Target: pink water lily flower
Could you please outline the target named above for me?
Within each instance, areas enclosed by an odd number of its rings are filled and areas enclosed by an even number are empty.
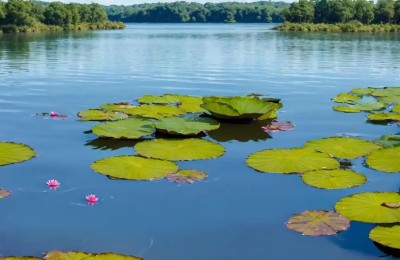
[[[50,187],[48,188],[56,190],[58,187],[59,189],[60,183],[58,180],[54,179],[51,179],[47,181],[46,184]]]
[[[49,115],[52,117],[57,117],[60,115],[55,111],[51,111]]]
[[[93,205],[97,203],[99,199],[96,195],[92,194],[86,196],[86,200],[88,204],[89,205]]]

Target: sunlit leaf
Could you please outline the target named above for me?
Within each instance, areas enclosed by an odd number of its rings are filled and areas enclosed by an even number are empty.
[[[177,172],[166,176],[166,179],[172,182],[185,183],[189,183],[191,184],[197,181],[199,181],[203,179],[208,177],[208,176],[205,172],[197,170],[191,170],[185,169],[187,170],[180,170]]]
[[[4,198],[12,194],[11,193],[11,192],[5,189],[0,189],[0,199]]]
[[[357,113],[361,112],[361,110],[353,107],[347,106],[333,106],[332,109],[339,112],[350,113]]]
[[[305,211],[298,214],[294,214],[286,223],[287,228],[303,234],[304,235],[315,236],[328,235],[332,235],[344,231],[348,229],[350,225],[350,221],[344,217],[335,212],[328,211],[322,210],[308,210],[310,211]]]
[[[350,220],[352,220],[370,223],[394,223],[400,221],[400,208],[391,208],[384,205],[390,203],[400,203],[400,194],[396,192],[365,192],[352,195],[341,199],[335,205],[335,209],[336,211]]]
[[[180,102],[180,95],[170,94],[165,94],[161,96],[153,95],[145,95],[137,99],[138,102],[144,104],[175,104]]]
[[[354,95],[346,93],[341,93],[336,96],[337,97],[332,98],[333,101],[339,103],[346,103],[353,104],[355,100],[356,101],[361,99],[361,97]]]
[[[116,102],[118,103],[104,104],[100,106],[100,107],[105,110],[110,111],[117,111],[122,112],[126,109],[130,108],[135,107],[135,106],[128,102]]]
[[[201,113],[205,112],[205,109],[201,107],[201,104],[203,104],[202,97],[186,96],[180,96],[179,99],[179,103],[178,107],[182,110],[188,113]]]
[[[257,171],[275,173],[301,173],[312,170],[325,169],[334,169],[339,167],[339,162],[330,157],[328,154],[318,152],[312,149],[296,148],[291,149],[275,149],[265,150],[253,153],[246,160],[246,164]]]
[[[178,140],[159,139],[147,141],[142,142],[135,145],[134,148],[138,154],[147,157],[169,160],[189,160],[210,159],[218,157],[224,154],[225,149],[222,145],[207,140],[192,138],[188,139]]]
[[[351,95],[352,94],[359,95],[369,95],[371,94],[373,90],[370,88],[354,88],[350,90]]]
[[[176,172],[178,168],[177,164],[173,162],[153,159],[139,157],[137,156],[116,156],[114,157],[105,158],[94,162],[91,166],[93,170],[101,174],[121,179],[142,180],[153,180],[160,179],[164,177],[169,174]]]
[[[400,103],[400,95],[396,96],[389,96],[381,97],[377,98],[378,102],[389,104],[396,103]]]
[[[159,131],[170,134],[175,135],[196,135],[203,132],[214,130],[219,128],[220,124],[216,121],[210,118],[200,117],[171,117],[167,118],[160,119],[160,121],[156,123],[156,127]]]
[[[395,224],[393,225],[380,225],[371,230],[369,234],[370,239],[376,242],[389,247],[393,248],[400,249],[400,226],[399,224]]]
[[[372,88],[371,87],[372,91],[371,95],[377,97],[392,96],[396,96],[400,95],[400,87],[386,87],[382,88]]]
[[[35,152],[32,148],[24,144],[19,143],[5,142],[0,142],[0,166],[5,165],[22,162],[30,159],[34,157],[36,153]]]
[[[310,171],[306,172],[301,176],[303,181],[307,184],[314,187],[326,189],[339,189],[348,188],[361,185],[367,181],[367,178],[363,175],[355,172],[351,170],[335,169],[333,170],[322,170]]]
[[[384,135],[380,137],[381,138],[373,141],[380,144],[384,147],[387,148],[388,148],[400,146],[400,135],[394,135],[390,134],[388,135]]]
[[[375,101],[376,102],[370,101],[372,102],[361,102],[350,106],[351,108],[363,111],[371,111],[382,110],[386,108],[386,104]]]
[[[143,105],[141,106],[125,109],[124,112],[130,115],[138,116],[148,118],[152,118],[159,119],[161,118],[174,116],[183,114],[187,113],[177,107],[161,105]]]
[[[125,138],[126,139],[137,139],[144,136],[149,135],[155,132],[155,129],[152,121],[144,119],[134,118],[127,119],[114,122],[109,122],[102,124],[97,125],[92,128],[92,132],[96,135],[100,137]]]
[[[392,110],[392,112],[396,113],[400,113],[400,104],[398,104],[394,106]]]
[[[304,147],[313,149],[330,154],[334,157],[339,158],[348,159],[352,159],[363,156],[374,150],[383,148],[378,144],[357,138],[347,137],[330,137],[314,140],[308,141]]]
[[[375,113],[367,115],[367,119],[371,121],[400,121],[400,114],[392,113]]]
[[[144,260],[143,258],[132,256],[118,254],[110,253],[101,253],[97,254],[81,252],[71,252],[52,251],[47,253],[44,257],[45,260]]]
[[[101,121],[116,120],[120,120],[124,119],[128,117],[126,114],[118,112],[108,112],[98,109],[90,109],[79,112],[78,115],[81,119],[81,121]]]
[[[400,147],[396,147],[392,148],[387,148],[371,152],[371,153],[367,155],[366,160],[367,165],[372,168],[380,171],[387,172],[400,172]]]
[[[291,122],[287,121],[279,121],[273,120],[270,125],[263,126],[262,129],[266,132],[274,132],[285,131],[289,131],[294,129],[294,125]]]

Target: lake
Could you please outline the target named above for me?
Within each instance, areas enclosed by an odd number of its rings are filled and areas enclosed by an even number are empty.
[[[372,140],[384,134],[399,133],[397,125],[375,125],[366,123],[365,113],[347,114],[333,111],[331,98],[354,87],[400,86],[400,34],[341,34],[276,32],[267,24],[127,24],[127,30],[62,33],[0,35],[0,140],[25,143],[37,150],[37,157],[26,162],[0,167],[0,187],[12,191],[13,195],[0,201],[0,256],[27,255],[39,256],[50,250],[69,250],[95,252],[112,252],[140,256],[148,260],[313,259],[374,259],[385,254],[369,240],[368,233],[374,225],[352,222],[349,230],[334,236],[308,237],[287,229],[284,224],[291,215],[305,210],[318,209],[332,210],[336,201],[345,196],[364,191],[397,191],[400,183],[397,174],[386,174],[365,167],[361,158],[354,161],[353,169],[367,176],[369,182],[359,187],[341,190],[322,190],[305,185],[298,175],[265,174],[256,172],[245,164],[245,157],[254,152],[271,148],[301,147],[308,140],[331,136],[349,135]],[[221,142],[227,152],[217,159],[186,162],[179,162],[179,166],[203,170],[209,175],[208,179],[192,184],[178,184],[166,181],[142,181],[112,180],[91,170],[90,165],[97,160],[108,156],[136,154],[130,141],[110,142],[100,140],[89,131],[97,122],[80,122],[75,114],[88,108],[96,108],[105,103],[134,100],[145,94],[160,95],[166,93],[197,95],[242,95],[260,93],[281,99],[284,106],[279,112],[279,119],[294,122],[295,130],[268,134],[243,127],[234,133],[212,134],[205,139]],[[69,116],[68,120],[52,120],[34,114],[55,111]],[[59,189],[50,191],[44,182],[53,178],[62,182]],[[87,206],[85,196],[93,193],[100,197],[99,204]]]

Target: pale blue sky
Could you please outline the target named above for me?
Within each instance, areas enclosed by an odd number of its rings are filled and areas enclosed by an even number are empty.
[[[178,0],[128,0],[60,0],[63,2],[69,2],[86,3],[90,3],[95,2],[104,5],[110,5],[114,4],[121,5],[130,5],[144,3],[148,3],[169,2],[173,2]],[[193,2],[197,2],[202,3],[211,2],[215,2],[213,3],[220,2],[226,2],[230,0],[197,0]],[[284,0],[282,1],[288,2],[292,2],[292,0]],[[254,2],[252,1],[237,1],[240,2]],[[50,1],[52,0],[48,0],[46,1]]]

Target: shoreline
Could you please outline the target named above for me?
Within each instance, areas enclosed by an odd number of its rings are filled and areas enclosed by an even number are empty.
[[[348,33],[355,33],[359,32],[364,33],[393,33],[400,32],[400,24],[363,24],[359,22],[338,23],[334,24],[318,23],[294,23],[286,22],[273,28],[273,30],[283,31],[288,32],[324,32],[341,33],[339,32]]]

